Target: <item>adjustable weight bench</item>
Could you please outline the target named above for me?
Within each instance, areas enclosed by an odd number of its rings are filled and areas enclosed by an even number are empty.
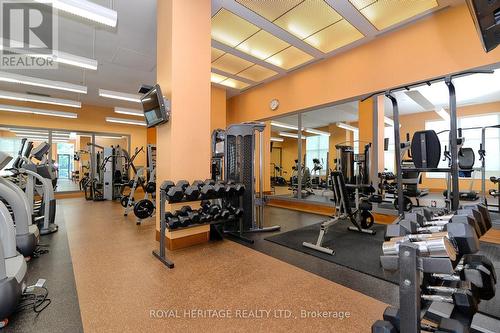
[[[356,210],[352,211],[343,174],[338,171],[333,171],[331,174],[333,182],[333,187],[334,197],[336,201],[336,208],[335,217],[325,221],[321,225],[319,234],[316,243],[303,242],[303,246],[315,250],[332,255],[336,252],[329,248],[323,246],[324,237],[330,227],[338,222],[342,219],[348,219],[354,225],[348,227],[348,230],[374,235],[377,231],[362,228],[358,221],[357,217],[360,210],[360,204],[365,204],[360,202],[358,194],[355,199],[358,200]],[[358,189],[366,185],[348,185]]]

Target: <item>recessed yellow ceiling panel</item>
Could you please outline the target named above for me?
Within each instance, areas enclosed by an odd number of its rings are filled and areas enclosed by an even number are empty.
[[[253,63],[228,53],[222,56],[214,62],[212,63],[212,67],[231,74],[235,74],[253,65]]]
[[[225,76],[220,75],[216,73],[211,73],[211,82],[218,83],[219,83],[227,79],[227,77]]]
[[[263,60],[280,51],[284,49],[289,46],[289,44],[276,37],[265,31],[262,30],[257,33],[236,47],[236,49],[249,54],[259,59]]]
[[[270,21],[272,21],[279,17],[302,2],[304,0],[235,0],[239,3],[263,17]]]
[[[353,42],[364,37],[364,35],[360,32],[352,25],[347,21],[347,20],[343,19],[342,20],[324,29],[305,39],[304,41],[323,52],[327,53]]]
[[[274,23],[294,35],[301,39],[303,39],[336,22],[343,18],[331,7],[322,0],[314,0],[312,1],[305,1],[291,10],[281,17],[277,19]]]
[[[314,58],[310,55],[292,46],[265,60],[268,62],[282,68],[287,69],[287,70],[302,64]]]
[[[220,9],[212,19],[211,35],[213,39],[230,46],[234,47],[255,33],[260,30],[260,28],[232,13],[225,9]]]
[[[350,0],[351,3],[359,10],[363,9],[363,8],[368,6],[378,1],[379,0]]]
[[[384,0],[386,1],[379,0],[367,5],[368,1],[360,0],[349,0],[378,30],[382,30],[433,8],[438,6],[437,0]]]
[[[212,63],[214,61],[224,54],[225,52],[223,51],[212,47],[211,50],[211,59]]]
[[[221,84],[232,88],[239,89],[243,89],[249,86],[250,85],[246,83],[241,81],[229,78],[221,82],[219,83]]]
[[[259,65],[255,65],[237,74],[239,76],[257,82],[264,80],[268,78],[277,74],[278,73],[274,71],[266,68]]]

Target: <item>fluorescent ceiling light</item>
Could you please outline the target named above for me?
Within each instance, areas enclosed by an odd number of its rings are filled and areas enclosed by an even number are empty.
[[[446,121],[450,122],[450,116],[448,112],[443,108],[439,109],[435,109],[435,111],[440,117]]]
[[[6,72],[0,72],[0,81],[25,85],[40,87],[58,90],[87,94],[87,87],[79,85],[58,81],[54,81],[37,78]]]
[[[64,106],[77,108],[81,108],[81,103],[77,101],[70,100],[64,99],[54,98],[43,96],[34,95],[18,93],[5,91],[0,91],[0,99],[5,99],[21,101],[38,103],[49,104]]]
[[[111,9],[94,3],[89,1],[83,0],[53,0],[49,2],[54,8],[98,23],[113,27],[116,27],[117,23],[117,12]],[[35,0],[36,2],[43,3],[47,3],[47,0]]]
[[[40,130],[22,129],[10,128],[9,131],[16,133],[37,133],[46,134],[49,132],[46,130]]]
[[[284,140],[285,139],[275,137],[271,137],[270,140],[270,141],[279,142],[283,142]]]
[[[321,130],[310,129],[309,128],[305,129],[305,132],[308,133],[313,134],[327,136],[329,136],[332,135],[328,132],[320,131]]]
[[[287,132],[279,132],[279,135],[284,137],[288,137],[298,139],[298,134],[291,133]],[[302,138],[302,140],[305,140],[306,139],[303,135]]]
[[[123,118],[105,117],[106,122],[116,123],[125,124],[135,125],[146,126],[146,124],[144,121],[138,120],[125,119]]]
[[[298,130],[298,127],[296,126],[291,125],[278,122],[272,121],[271,124],[273,126],[288,129],[294,130]]]
[[[127,101],[140,103],[141,101],[139,95],[112,91],[101,89],[99,89],[99,96],[109,98]]]
[[[55,111],[49,110],[39,109],[24,107],[5,105],[0,105],[0,111],[14,112],[19,113],[24,113],[42,115],[59,117],[70,118],[76,118],[79,116],[75,113],[65,112],[59,111]]]
[[[73,66],[93,70],[97,70],[98,64],[97,60],[79,56],[60,51],[53,50],[52,58],[56,62]]]
[[[131,115],[135,116],[144,117],[144,112],[141,110],[131,109],[129,108],[115,107],[114,110],[115,113],[123,114],[127,115]]]
[[[98,135],[100,136],[96,136],[96,138],[111,139],[124,139],[124,137],[122,136],[104,136]]]
[[[337,127],[347,130],[355,132],[359,130],[358,128],[344,123],[338,122],[336,125]]]
[[[20,48],[16,48],[4,47],[4,45],[12,45],[17,43],[19,45],[25,45],[26,50],[37,46],[25,44],[16,40],[4,39],[4,43],[0,47],[0,49],[4,49],[11,52],[18,54],[23,54],[30,57],[41,58],[46,59],[50,59],[55,62],[73,66],[93,70],[97,70],[98,64],[97,60],[76,55],[57,50],[52,50],[52,53],[48,54],[32,54],[24,49]]]

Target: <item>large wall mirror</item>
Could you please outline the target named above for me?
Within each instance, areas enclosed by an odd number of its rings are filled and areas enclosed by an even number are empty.
[[[46,160],[42,161],[36,159],[28,153],[25,157],[31,163],[37,164],[42,163],[50,163],[57,179],[55,190],[57,192],[77,192],[81,190],[80,181],[90,172],[92,160],[96,160],[100,147],[118,147],[130,152],[130,136],[125,134],[87,132],[81,131],[74,131],[54,129],[30,128],[17,127],[6,125],[0,125],[0,151],[4,152],[13,157],[12,161],[3,169],[0,172],[3,175],[11,175],[10,169],[15,159],[19,155],[24,139],[28,142],[32,142],[33,150],[44,143],[48,143],[50,147]],[[92,153],[96,154],[96,158],[92,158]],[[97,147],[92,151],[91,146]],[[26,153],[26,146],[23,152]]]

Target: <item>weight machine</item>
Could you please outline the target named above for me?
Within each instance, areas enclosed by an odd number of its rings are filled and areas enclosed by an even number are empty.
[[[401,217],[405,215],[404,205],[402,172],[444,172],[450,174],[451,200],[450,207],[452,211],[456,211],[459,207],[459,176],[458,155],[459,153],[457,144],[458,140],[456,93],[453,79],[457,77],[473,74],[491,74],[494,72],[490,70],[483,71],[479,70],[477,71],[471,71],[462,73],[419,82],[409,85],[394,88],[390,90],[376,92],[363,99],[363,101],[377,95],[384,94],[391,101],[393,112],[395,147],[397,183],[398,212]],[[416,167],[408,168],[403,166],[401,158],[401,148],[399,123],[399,112],[398,101],[392,92],[402,90],[408,90],[413,87],[428,85],[440,81],[444,81],[448,89],[449,99],[450,125],[450,135],[449,142],[451,161],[449,168],[438,168],[440,153],[437,161],[428,161],[427,151],[433,152],[435,148],[428,140],[420,141],[414,139],[415,145],[412,141],[412,147],[413,161]],[[419,156],[415,156],[414,147],[419,152]]]
[[[253,243],[253,241],[243,236],[244,233],[278,231],[281,226],[264,227],[264,207],[266,203],[263,191],[263,169],[264,163],[263,158],[264,141],[263,132],[266,124],[257,122],[248,122],[229,126],[226,132],[224,147],[224,178],[227,183],[231,182],[244,184],[245,190],[243,197],[237,200],[242,200],[241,205],[245,215],[232,228],[224,231],[227,233],[249,243]],[[256,142],[256,133],[259,134],[258,162],[259,161],[258,171],[255,170]],[[255,181],[258,177],[259,182],[258,192],[256,195],[256,186]],[[235,203],[235,207],[240,207],[240,203]]]

